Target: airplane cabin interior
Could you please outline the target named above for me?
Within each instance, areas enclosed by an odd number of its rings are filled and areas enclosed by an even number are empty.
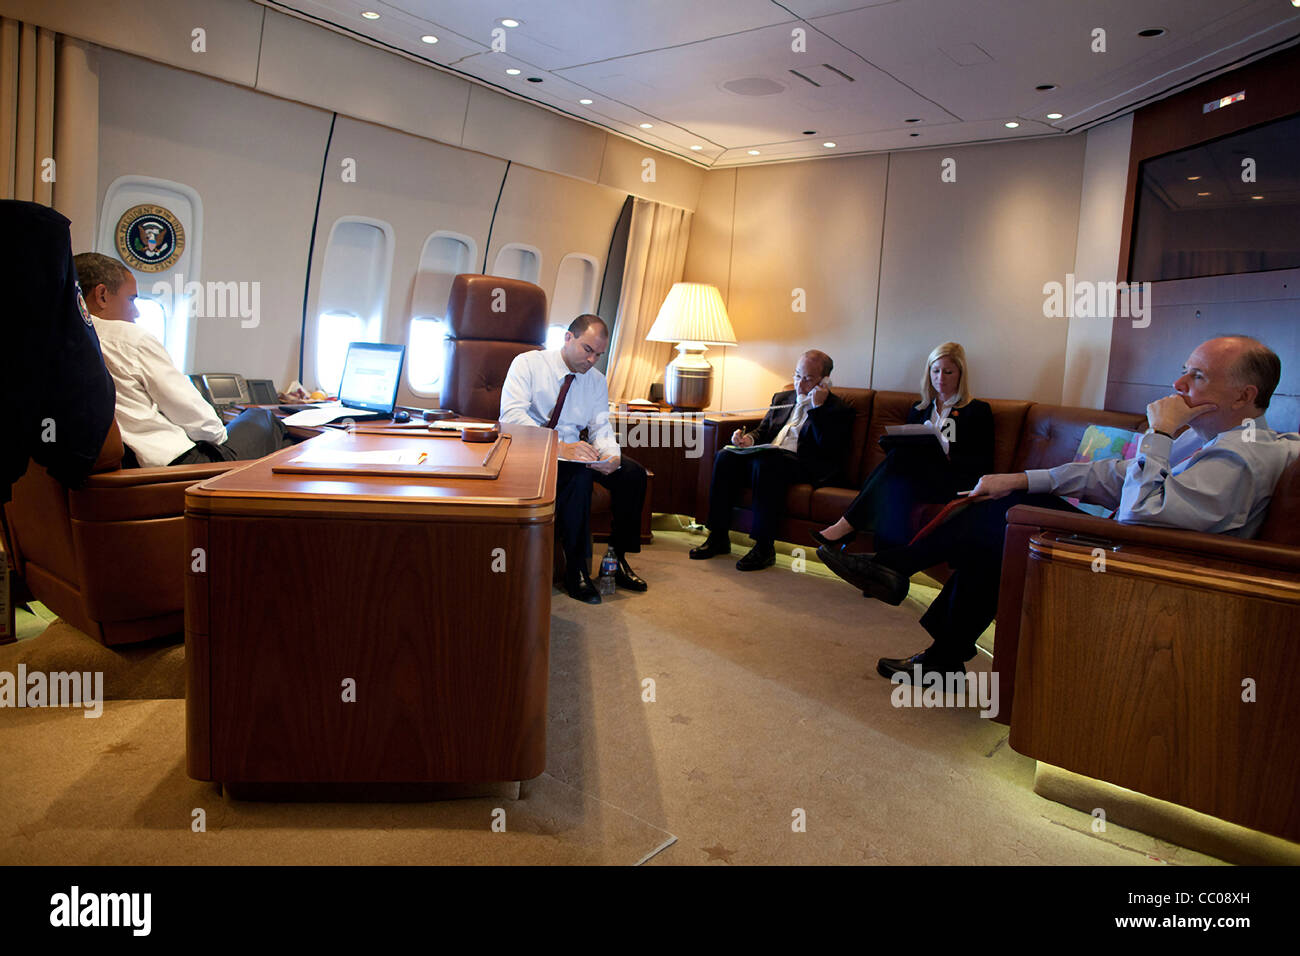
[[[11,865],[781,865],[1211,867],[1300,863],[1300,654],[1300,0],[718,0],[169,0],[0,0],[0,116],[7,285],[22,292],[5,336],[4,612],[0,642],[0,862]]]

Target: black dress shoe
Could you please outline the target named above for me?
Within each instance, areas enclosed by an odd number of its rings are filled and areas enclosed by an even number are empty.
[[[770,544],[758,543],[738,561],[736,566],[739,571],[756,571],[772,566],[775,562],[775,548]]]
[[[718,555],[726,555],[731,553],[730,538],[722,538],[716,539],[710,535],[702,545],[691,549],[688,556],[692,559],[708,559]]]
[[[580,570],[576,575],[566,575],[565,588],[569,596],[577,600],[593,605],[601,603],[601,595],[585,571]]]
[[[822,562],[839,577],[863,591],[865,596],[872,597],[894,606],[901,604],[907,595],[910,583],[907,577],[874,561],[874,555],[847,554],[836,549],[819,547],[817,553]]]
[[[625,557],[619,554],[617,568],[615,572],[615,583],[617,587],[639,592],[645,592],[648,588],[648,584],[630,568]]]
[[[810,531],[810,536],[821,546],[833,549],[842,549],[855,540],[857,536],[856,530],[852,530],[839,538],[835,539],[831,539],[827,538],[818,531]]]
[[[917,676],[916,668],[920,666],[920,678],[924,681],[928,673],[938,673],[941,678],[949,674],[965,675],[966,671],[963,663],[954,661],[941,661],[928,659],[925,651],[906,658],[897,659],[883,658],[878,661],[877,670],[880,675],[892,680],[895,674],[903,675],[907,678],[902,683],[913,683]]]

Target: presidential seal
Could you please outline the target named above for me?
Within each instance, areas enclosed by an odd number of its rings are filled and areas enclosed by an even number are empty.
[[[134,270],[155,273],[169,269],[178,261],[184,249],[185,241],[183,227],[173,214],[162,206],[142,204],[130,208],[124,212],[118,221],[115,234],[117,251],[124,262]]]

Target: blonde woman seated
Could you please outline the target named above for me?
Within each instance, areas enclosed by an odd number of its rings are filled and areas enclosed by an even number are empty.
[[[993,472],[993,415],[988,403],[971,398],[965,351],[959,343],[947,342],[936,347],[929,355],[923,376],[921,400],[908,413],[907,424],[929,423],[950,439],[946,453],[937,441],[895,445],[880,465],[868,476],[859,494],[839,520],[822,531],[810,533],[820,545],[841,549],[854,539],[858,531],[872,530],[877,549],[907,545],[910,537],[910,519],[915,505],[950,501],[959,491],[972,489],[982,475]]]

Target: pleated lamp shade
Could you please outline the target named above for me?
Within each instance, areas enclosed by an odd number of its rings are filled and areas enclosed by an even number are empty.
[[[697,343],[703,345],[737,345],[736,337],[718,289],[709,284],[680,282],[674,284],[660,309],[651,329],[646,337],[647,341]]]
[[[673,285],[646,337],[647,341],[676,342],[678,355],[665,369],[665,398],[675,409],[701,410],[710,402],[713,370],[703,355],[709,345],[737,345],[734,332],[718,289],[708,284],[680,282]]]

